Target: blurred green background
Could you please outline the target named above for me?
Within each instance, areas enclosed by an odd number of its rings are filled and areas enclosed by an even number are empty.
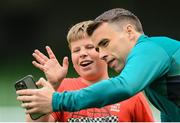
[[[24,115],[23,110],[20,106],[20,102],[17,101],[16,98],[14,86],[14,82],[28,74],[32,74],[37,81],[40,77],[44,77],[41,71],[35,68],[31,63],[33,59],[32,55],[34,49],[38,49],[45,53],[45,46],[47,45],[51,46],[59,61],[61,63],[64,56],[70,57],[70,53],[68,47],[67,48],[66,36],[68,29],[73,25],[81,21],[93,19],[100,14],[105,11],[112,8],[120,7],[128,9],[132,11],[139,17],[142,22],[144,28],[145,34],[150,35],[163,35],[171,37],[179,40],[180,38],[179,34],[180,18],[179,9],[177,1],[149,0],[150,1],[138,0],[87,0],[89,1],[81,0],[72,1],[54,0],[1,0],[0,3],[0,68],[0,122],[10,121],[8,122],[17,121],[24,121]],[[71,63],[67,77],[76,77],[77,75],[74,71]],[[113,70],[109,70],[110,76],[117,75]]]

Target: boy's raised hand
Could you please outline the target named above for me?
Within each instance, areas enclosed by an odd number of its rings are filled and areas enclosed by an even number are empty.
[[[48,54],[48,57],[42,53],[38,50],[36,49],[32,55],[33,55],[33,56],[36,60],[37,61],[32,61],[32,64],[38,68],[42,71],[43,71],[47,79],[52,85],[56,90],[62,80],[65,78],[67,73],[69,64],[68,59],[68,57],[64,57],[63,62],[63,63],[64,64],[60,65],[53,52],[49,46],[46,46],[46,50]]]

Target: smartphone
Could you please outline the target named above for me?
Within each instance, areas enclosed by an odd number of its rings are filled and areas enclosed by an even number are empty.
[[[37,85],[36,85],[32,75],[28,75],[19,80],[15,83],[15,88],[17,92],[17,90],[28,89],[37,89],[38,88]],[[29,114],[32,119],[34,120],[38,119],[42,116],[46,114],[36,113],[31,113],[33,114]]]

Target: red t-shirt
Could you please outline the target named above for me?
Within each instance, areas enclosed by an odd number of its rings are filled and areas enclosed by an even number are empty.
[[[143,93],[139,93],[134,96],[124,101],[111,105],[106,106],[101,108],[91,108],[74,112],[65,112],[67,111],[60,112],[56,112],[52,113],[52,115],[56,121],[65,122],[153,122],[153,116],[145,97],[144,97]],[[83,83],[80,77],[78,78],[68,78],[64,79],[57,91],[60,92],[67,91],[78,90],[84,88],[88,86],[88,84]]]

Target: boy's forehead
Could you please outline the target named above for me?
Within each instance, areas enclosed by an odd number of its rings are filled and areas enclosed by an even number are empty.
[[[70,43],[71,47],[74,46],[80,46],[88,44],[93,44],[91,39],[89,38],[84,38],[82,39],[81,39],[73,41]]]

